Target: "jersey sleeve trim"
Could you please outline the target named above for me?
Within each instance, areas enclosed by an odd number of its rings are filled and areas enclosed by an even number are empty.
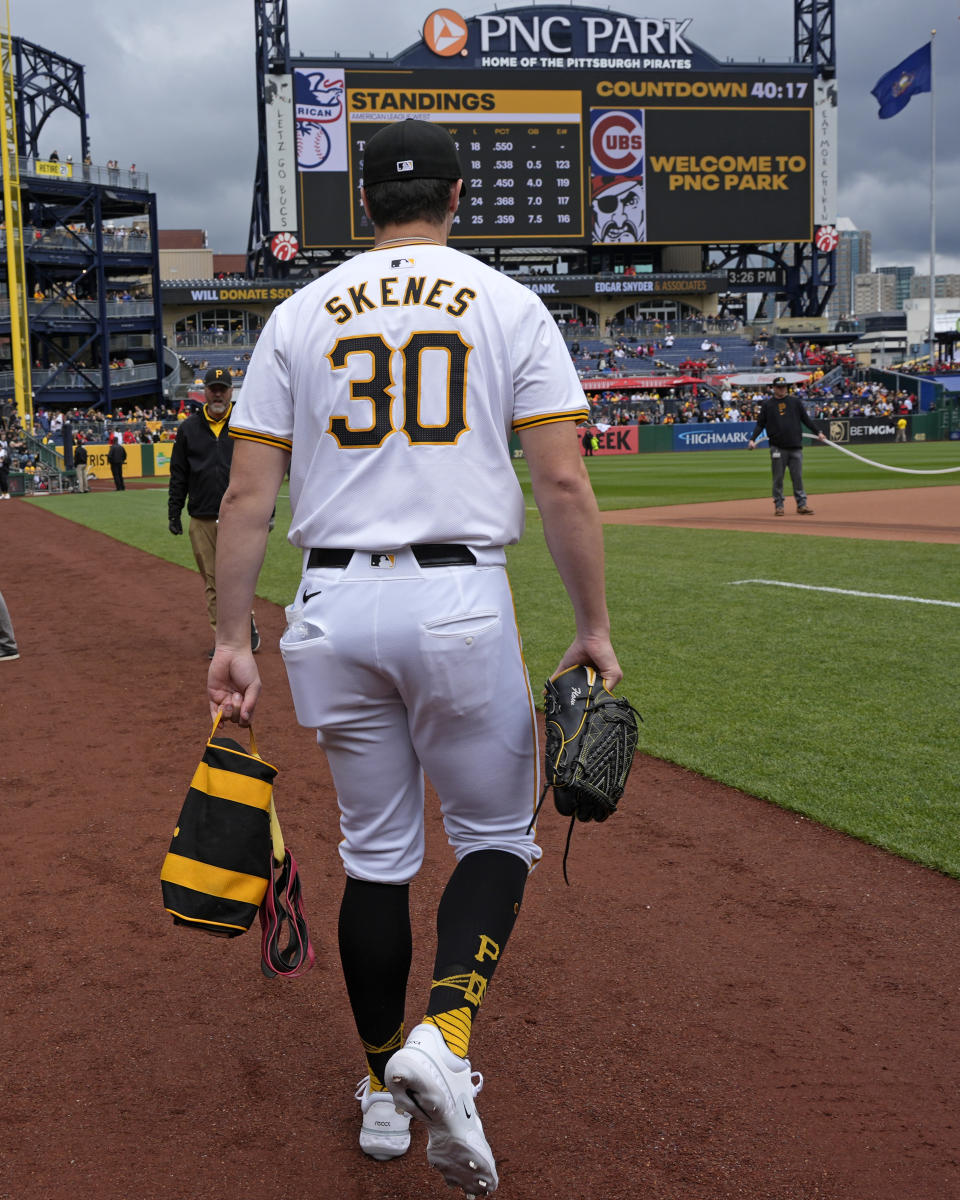
[[[283,438],[260,431],[255,431],[231,426],[229,431],[231,437],[258,442],[290,452],[292,449],[292,440]]]
[[[585,408],[580,410],[535,415],[512,422],[512,430],[517,431],[545,424],[572,421],[579,424],[589,420],[589,409]]]

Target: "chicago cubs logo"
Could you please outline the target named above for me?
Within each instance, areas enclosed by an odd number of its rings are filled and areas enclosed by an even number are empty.
[[[615,111],[602,113],[593,121],[590,138],[592,163],[598,173],[613,175],[631,175],[642,167],[644,155],[643,121],[641,112]]]
[[[270,248],[272,256],[279,261],[289,261],[296,257],[299,249],[299,244],[297,239],[292,233],[284,232],[276,235],[271,239]]]
[[[463,51],[468,37],[468,31],[465,19],[452,9],[438,9],[431,13],[424,22],[423,38],[429,49],[439,56],[450,57]]]

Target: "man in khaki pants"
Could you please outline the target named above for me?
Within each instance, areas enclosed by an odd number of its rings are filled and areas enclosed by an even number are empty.
[[[233,445],[229,432],[229,419],[232,408],[232,379],[227,368],[215,367],[207,371],[204,381],[205,403],[203,410],[187,418],[179,426],[171,457],[168,497],[168,528],[173,535],[182,535],[181,513],[185,503],[190,517],[189,534],[196,563],[204,580],[209,622],[215,632],[217,619],[217,603],[215,570],[218,521],[221,500],[229,482]],[[259,649],[260,635],[251,612],[251,648],[254,653]]]
[[[73,452],[77,487],[77,491],[82,494],[90,491],[89,481],[88,452],[83,442],[77,438]]]

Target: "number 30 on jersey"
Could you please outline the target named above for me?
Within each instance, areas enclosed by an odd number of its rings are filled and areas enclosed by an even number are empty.
[[[467,361],[472,347],[456,332],[435,331],[414,333],[399,351],[402,361],[403,424],[398,430],[392,420],[393,397],[389,390],[395,382],[391,373],[391,362],[395,352],[380,334],[340,338],[327,356],[334,370],[343,369],[352,355],[368,355],[373,369],[368,379],[351,381],[351,399],[370,402],[373,419],[369,426],[357,428],[350,424],[348,416],[341,414],[331,415],[328,430],[342,449],[379,447],[392,433],[403,432],[412,445],[451,445],[468,429],[465,408]],[[446,420],[439,424],[424,424],[421,420],[421,368],[423,352],[437,350],[447,354],[446,387]]]

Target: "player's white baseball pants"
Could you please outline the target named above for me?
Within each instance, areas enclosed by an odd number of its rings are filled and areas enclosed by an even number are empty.
[[[355,552],[346,568],[305,568],[297,598],[306,620],[319,631],[307,641],[290,641],[286,632],[280,643],[299,723],[315,729],[328,758],[341,810],[341,858],[350,877],[379,882],[406,883],[421,866],[424,846],[424,771],[439,794],[446,833],[458,859],[475,850],[498,849],[516,853],[531,867],[542,853],[527,829],[539,795],[539,758],[535,713],[501,549],[473,549],[477,566],[420,567],[410,547],[387,553]]]

